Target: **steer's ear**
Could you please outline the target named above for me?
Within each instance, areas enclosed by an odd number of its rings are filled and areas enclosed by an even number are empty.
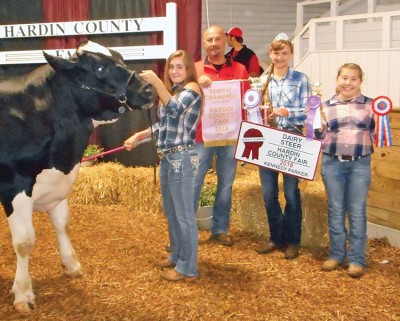
[[[71,60],[65,59],[64,58],[50,55],[43,51],[43,54],[47,62],[57,71],[61,71],[70,70],[76,66],[75,62]]]

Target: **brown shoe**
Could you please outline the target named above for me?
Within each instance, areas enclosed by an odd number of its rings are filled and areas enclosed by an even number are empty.
[[[289,245],[286,249],[284,254],[284,258],[287,259],[293,259],[297,257],[298,257],[299,253],[299,246]]]
[[[261,244],[254,246],[254,249],[257,253],[262,254],[267,254],[272,252],[278,249],[278,246],[271,242],[269,242],[265,244]]]
[[[194,281],[197,277],[190,277],[179,273],[174,270],[165,270],[160,272],[160,277],[165,280],[173,282],[180,281],[190,282]]]
[[[364,267],[361,266],[357,264],[350,264],[348,268],[347,273],[350,277],[355,278],[359,278],[363,276],[364,272]]]
[[[164,261],[157,262],[155,265],[160,268],[173,268],[177,265],[176,264],[168,260],[164,260]]]
[[[325,261],[321,267],[321,270],[327,272],[333,271],[337,269],[339,267],[340,263],[336,260],[332,259],[329,259]]]
[[[215,240],[215,241],[224,246],[232,246],[233,244],[233,240],[231,236],[225,233],[217,233],[219,234],[211,235],[210,239]]]

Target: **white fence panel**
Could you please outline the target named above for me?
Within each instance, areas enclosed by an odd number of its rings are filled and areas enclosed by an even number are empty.
[[[120,52],[125,60],[135,60],[166,59],[177,47],[177,7],[176,3],[166,3],[166,17],[139,18],[83,21],[48,23],[19,24],[11,25],[0,25],[0,39],[26,38],[77,35],[82,35],[111,34],[155,32],[162,31],[164,41],[162,45],[133,46],[117,47],[110,48]],[[42,63],[46,62],[41,48],[40,50],[10,51],[6,51],[0,52],[0,64],[13,64]],[[76,48],[60,49],[51,50],[45,50],[49,54],[66,58],[75,53]]]
[[[309,76],[312,82],[321,82],[323,86],[323,100],[327,100],[335,93],[336,77],[338,69],[342,64],[351,62],[359,64],[364,72],[364,81],[362,85],[362,91],[365,95],[373,98],[382,95],[390,97],[395,107],[400,107],[400,72],[396,69],[400,59],[400,50],[389,50],[371,50],[367,51],[363,50],[335,51],[315,52],[309,53],[296,69],[305,73]]]

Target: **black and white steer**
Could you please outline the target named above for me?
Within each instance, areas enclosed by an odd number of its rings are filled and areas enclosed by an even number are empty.
[[[14,306],[18,311],[27,312],[35,307],[35,297],[28,268],[29,258],[35,243],[35,234],[32,222],[32,211],[47,211],[56,232],[62,264],[69,276],[80,276],[82,272],[81,265],[72,246],[67,232],[68,212],[67,198],[77,177],[81,159],[91,132],[96,125],[116,121],[126,109],[146,109],[153,103],[155,96],[154,88],[140,79],[134,72],[128,69],[119,53],[89,41],[81,44],[74,55],[69,60],[43,53],[48,64],[41,66],[29,73],[0,81],[0,200],[6,213],[12,236],[12,242],[17,258],[17,266],[12,291],[15,295]]]

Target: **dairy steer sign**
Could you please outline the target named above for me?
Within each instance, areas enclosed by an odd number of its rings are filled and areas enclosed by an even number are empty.
[[[236,159],[241,161],[250,163],[309,180],[314,179],[322,143],[319,139],[308,139],[303,136],[247,122],[242,122],[235,154]]]

